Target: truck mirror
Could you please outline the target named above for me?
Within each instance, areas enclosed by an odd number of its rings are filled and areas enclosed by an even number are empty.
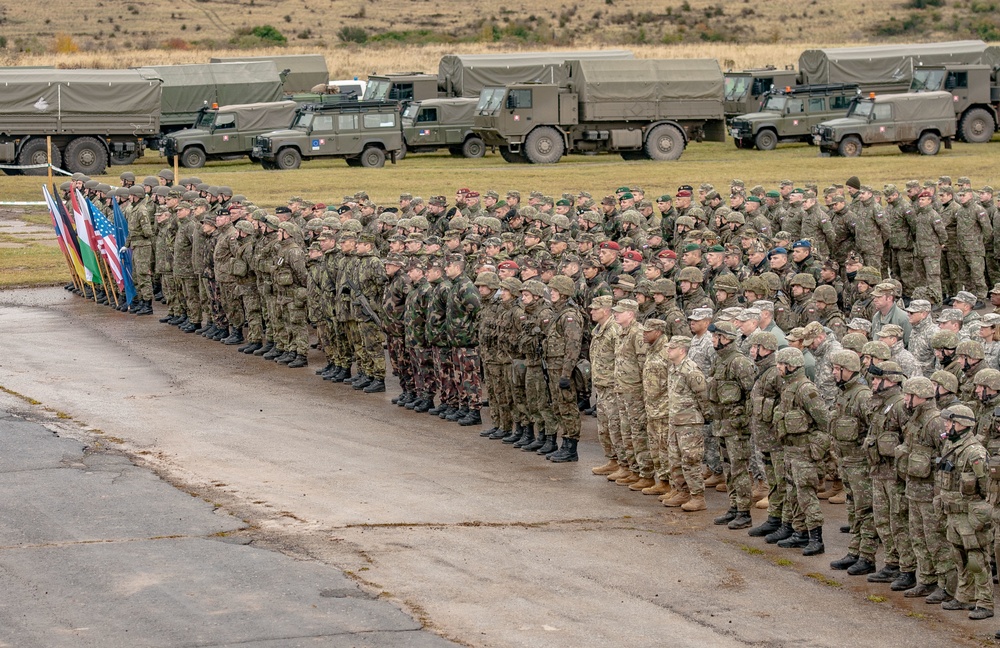
[[[506,101],[506,105],[507,109],[513,110],[517,108],[518,104],[516,95],[512,94],[508,94]]]

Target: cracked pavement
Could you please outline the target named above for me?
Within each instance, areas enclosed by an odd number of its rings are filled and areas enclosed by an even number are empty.
[[[450,425],[390,405],[394,384],[387,394],[366,395],[318,380],[310,370],[290,370],[144,318],[124,316],[55,289],[0,292],[0,327],[5,334],[7,352],[0,362],[0,386],[22,397],[0,396],[5,409],[22,412],[95,447],[119,450],[190,495],[247,523],[226,539],[276,551],[290,560],[335,566],[366,594],[401,607],[420,624],[453,641],[472,646],[535,646],[644,645],[669,639],[670,646],[896,646],[919,633],[922,642],[976,646],[996,629],[980,624],[829,570],[828,562],[845,554],[847,536],[837,533],[845,509],[825,504],[827,553],[811,559],[711,525],[711,517],[724,507],[723,494],[711,493],[708,513],[686,515],[590,474],[589,466],[603,463],[591,418],[585,421],[580,464],[557,465],[478,437],[478,430]],[[168,540],[185,546],[217,540]],[[163,533],[188,533],[165,523]],[[89,537],[85,522],[73,539]],[[314,588],[337,592],[339,584]]]

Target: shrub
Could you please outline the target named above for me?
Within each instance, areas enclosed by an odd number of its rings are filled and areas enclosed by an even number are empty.
[[[337,36],[342,42],[363,44],[369,39],[366,31],[363,27],[349,26],[344,26],[338,31]]]

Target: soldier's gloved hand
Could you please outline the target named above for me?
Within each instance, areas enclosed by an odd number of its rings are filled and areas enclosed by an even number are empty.
[[[570,379],[566,377],[562,377],[559,381],[559,388],[564,390],[568,390],[571,388],[571,384]]]

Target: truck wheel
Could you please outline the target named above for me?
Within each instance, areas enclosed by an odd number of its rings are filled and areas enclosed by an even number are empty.
[[[991,140],[995,129],[995,125],[993,117],[985,109],[977,108],[967,112],[963,118],[960,125],[960,132],[961,136],[966,142],[975,143],[984,143]]]
[[[90,137],[81,137],[73,140],[65,147],[64,157],[67,170],[75,173],[79,172],[89,176],[103,175],[107,166],[107,152],[104,147],[97,139]]]
[[[263,159],[259,162],[264,170],[275,170],[278,168],[272,160]]]
[[[644,151],[622,151],[620,154],[623,160],[629,161],[633,161],[647,159],[647,157]]]
[[[940,139],[936,134],[928,132],[921,135],[917,143],[917,147],[921,155],[928,155],[926,156],[936,155],[940,149]]]
[[[665,161],[679,159],[685,147],[684,137],[676,127],[664,124],[653,128],[647,135],[645,147],[646,153],[650,159]]]
[[[462,155],[466,158],[480,158],[484,156],[485,152],[485,144],[479,137],[470,137],[464,141],[462,148]]]
[[[19,165],[47,164],[47,148],[45,139],[33,138],[27,141],[22,148],[18,156],[17,161]],[[24,169],[20,171],[21,174],[29,176],[44,176],[48,174],[47,168]],[[62,162],[61,154],[58,148],[53,144],[52,151],[52,164],[56,167],[60,167]]]
[[[301,164],[301,156],[297,149],[290,147],[286,147],[278,152],[275,158],[275,164],[277,169],[284,170],[291,170],[298,169]]]
[[[520,153],[513,153],[508,146],[500,146],[499,151],[501,156],[506,162],[514,164],[523,164],[528,162],[526,158]]]
[[[349,157],[345,159],[346,164],[350,167],[362,167],[361,161],[359,157]]]
[[[361,166],[368,168],[380,168],[384,167],[385,161],[385,155],[384,151],[376,146],[372,146],[365,149],[362,153],[360,157]]]
[[[899,144],[898,147],[902,153],[910,154],[911,153],[916,153],[918,150],[916,144]]]
[[[758,150],[765,151],[769,151],[775,149],[778,142],[777,135],[773,130],[767,129],[761,129],[755,137],[755,145]]]
[[[537,164],[548,164],[557,163],[563,155],[565,148],[562,136],[555,128],[543,126],[535,129],[528,135],[525,141],[525,155],[530,162]]]
[[[199,168],[203,167],[206,161],[206,155],[204,151],[197,146],[189,146],[180,154],[180,165],[186,168]]]
[[[861,155],[863,146],[862,143],[858,137],[851,135],[843,138],[839,144],[837,149],[839,154],[844,157],[857,157]]]

